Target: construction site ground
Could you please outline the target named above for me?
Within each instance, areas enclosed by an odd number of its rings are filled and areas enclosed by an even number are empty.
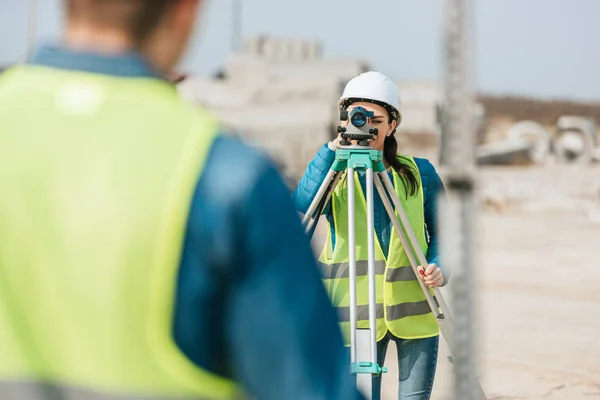
[[[600,398],[600,239],[600,167],[548,166],[528,168],[486,168],[480,173],[477,247],[478,313],[479,322],[478,333],[481,381],[489,400],[512,399],[591,400]],[[452,399],[452,365],[447,360],[447,347],[442,341],[433,396],[434,400]],[[396,399],[398,373],[395,346],[390,344],[386,362],[389,371],[383,379],[383,400]],[[322,218],[314,248],[320,248],[327,223]],[[451,300],[448,287],[442,289],[447,299]]]

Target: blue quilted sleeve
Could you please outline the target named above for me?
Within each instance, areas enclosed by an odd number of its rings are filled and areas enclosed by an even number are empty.
[[[335,160],[335,152],[331,150],[325,144],[309,164],[304,173],[296,189],[293,194],[294,205],[299,212],[305,214],[310,206],[332,165]],[[329,214],[330,204],[327,204],[322,214]]]

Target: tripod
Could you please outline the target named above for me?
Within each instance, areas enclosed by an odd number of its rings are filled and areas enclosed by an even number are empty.
[[[344,172],[347,171],[348,197],[348,245],[349,259],[350,337],[351,373],[357,375],[357,386],[370,399],[372,395],[372,377],[388,371],[377,363],[376,300],[374,226],[374,207],[373,185],[376,188],[410,262],[428,304],[437,321],[440,331],[450,350],[454,355],[452,323],[450,311],[438,287],[433,289],[435,300],[431,295],[430,290],[418,273],[418,266],[428,266],[427,260],[419,244],[383,164],[382,152],[366,146],[364,141],[358,145],[344,145],[336,150],[336,159],[306,213],[302,222],[307,232],[312,236],[324,207],[327,205]],[[355,220],[355,188],[354,171],[366,171],[366,196],[368,259],[368,305],[369,329],[357,329],[356,257]],[[479,385],[480,399],[485,400],[485,394]],[[398,215],[394,214],[393,204]]]

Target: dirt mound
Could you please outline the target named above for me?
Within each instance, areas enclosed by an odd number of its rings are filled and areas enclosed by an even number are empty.
[[[477,100],[484,105],[487,117],[493,120],[501,118],[509,118],[515,121],[526,120],[534,120],[544,125],[554,125],[560,116],[565,115],[576,115],[594,118],[598,122],[600,122],[600,102],[596,103],[592,103],[561,100],[541,100],[532,98],[511,96],[509,97],[503,97],[484,95],[480,95]]]

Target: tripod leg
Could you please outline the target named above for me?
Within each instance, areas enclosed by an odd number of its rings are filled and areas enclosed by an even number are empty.
[[[351,363],[357,362],[356,345],[357,311],[356,276],[356,257],[355,220],[355,195],[354,168],[347,168],[348,196],[348,240],[349,262],[349,282],[350,286],[349,290],[350,304],[350,332],[351,354]]]
[[[367,212],[368,234],[368,268],[369,290],[369,329],[357,329],[357,321],[356,312],[357,308],[356,293],[355,218],[355,194],[354,169],[348,167],[348,215],[349,233],[348,237],[349,255],[350,299],[351,340],[351,351],[354,357],[351,362],[365,362],[369,359],[372,364],[377,364],[376,333],[375,275],[373,222],[373,198],[372,185],[369,193],[369,171],[372,180],[374,171],[367,169]],[[362,372],[356,375],[357,387],[367,400],[372,399],[372,390],[373,374]]]
[[[427,265],[427,263],[404,211],[397,196],[386,172],[381,172],[378,177],[385,183],[390,183],[387,185],[387,193],[379,179],[374,180],[385,208],[397,232],[419,282],[419,283],[436,318],[441,333],[450,350],[450,354],[457,354],[455,344],[453,330],[453,320],[439,288],[434,288],[434,294],[442,309],[442,314],[440,314],[435,304],[432,305],[433,299],[430,302],[431,297],[427,287],[419,276],[417,269],[418,264],[413,253],[416,252],[420,259],[425,260],[421,265]],[[407,235],[412,239],[413,246],[410,246],[400,223],[391,206],[390,197],[394,203]],[[486,396],[481,386],[478,381],[474,390],[476,390],[476,399],[485,400]]]
[[[321,216],[322,212],[325,207],[329,202],[335,189],[341,178],[343,174],[342,172],[337,172],[332,181],[330,186],[327,190],[326,195],[324,199],[321,203],[318,210],[316,211],[319,211],[314,214],[314,218],[317,219]]]
[[[380,176],[395,207],[407,235],[413,251],[416,256],[418,261],[421,266],[426,267],[428,263],[425,256],[420,247],[408,220],[406,213],[402,207],[400,201],[396,195],[393,185],[387,173],[381,173]],[[439,303],[443,313],[446,317],[451,318],[450,310],[443,297],[439,288],[434,288],[434,293]]]
[[[369,168],[366,170],[367,218],[368,252],[368,275],[369,297],[369,327],[371,335],[370,348],[371,346],[371,363],[377,363],[377,354],[376,345],[377,341],[376,320],[376,293],[375,270],[374,219],[374,215],[373,178],[373,169]]]
[[[429,305],[432,311],[438,320],[445,317],[440,313],[436,304],[427,287],[421,278],[420,280],[417,268],[419,265],[413,253],[405,235],[401,225],[392,208],[388,195],[379,179],[374,179],[374,183],[377,189],[381,199],[393,225],[399,236],[402,245],[405,250],[418,281]],[[379,178],[380,178],[382,174],[387,174],[384,172],[379,174]]]
[[[316,195],[308,209],[302,221],[303,225],[307,224],[308,220],[312,217],[328,187],[330,184],[332,179],[337,172],[332,169],[330,169],[318,190]]]
[[[305,233],[309,235],[312,238],[316,224],[318,221],[324,208],[330,200],[331,196],[337,185],[342,175],[342,172],[338,172],[331,170],[321,185],[307,212],[303,218],[302,223],[305,227]],[[333,179],[331,181],[330,174],[334,172]]]
[[[356,329],[356,348],[357,359],[360,361],[365,361],[370,359],[370,345],[371,337],[369,329]],[[371,400],[373,395],[373,374],[363,372],[356,374],[356,379],[357,387],[359,390],[367,400]]]

